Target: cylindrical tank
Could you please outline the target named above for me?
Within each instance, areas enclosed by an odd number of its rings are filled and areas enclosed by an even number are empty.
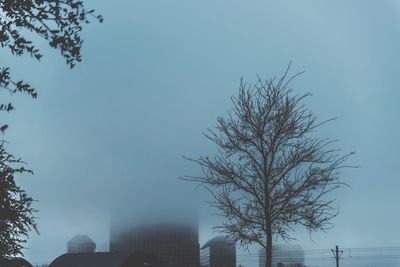
[[[94,241],[89,237],[86,235],[77,235],[68,241],[67,246],[67,253],[94,253],[96,249],[96,245]]]

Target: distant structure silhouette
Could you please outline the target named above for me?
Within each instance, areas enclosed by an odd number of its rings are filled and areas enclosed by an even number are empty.
[[[0,267],[32,267],[31,263],[29,263],[26,259],[19,257],[14,257],[16,258],[12,258],[0,259]]]
[[[95,253],[83,253],[65,254],[60,256],[53,261],[48,267],[143,267],[165,267],[162,262],[158,257],[153,254],[149,253],[136,252],[128,253],[120,253],[100,252]]]
[[[202,267],[236,267],[236,251],[235,242],[229,238],[224,236],[219,236],[210,240],[202,246],[200,254],[200,262]]]
[[[284,245],[278,245],[272,246],[272,267],[304,267],[304,251],[300,245],[294,245],[286,244]],[[264,248],[261,248],[259,254],[259,267],[266,267],[266,252]]]
[[[198,226],[189,224],[176,224],[160,223],[156,224],[147,224],[137,225],[124,230],[119,229],[116,227],[111,227],[110,238],[110,252],[124,252],[139,251],[152,253],[160,257],[161,260],[169,267],[197,267],[200,265],[199,258]]]
[[[94,253],[96,250],[96,245],[95,243],[89,236],[85,235],[77,235],[68,241],[67,246],[67,253]]]

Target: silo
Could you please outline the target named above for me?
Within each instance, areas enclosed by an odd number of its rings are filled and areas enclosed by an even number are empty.
[[[68,241],[67,246],[67,253],[94,253],[96,249],[96,245],[95,243],[89,236],[85,235],[77,235]]]

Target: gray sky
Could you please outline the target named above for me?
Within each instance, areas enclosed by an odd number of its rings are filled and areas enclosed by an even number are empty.
[[[338,117],[336,121],[320,129],[319,135],[343,140],[340,144],[343,151],[357,151],[350,163],[360,165],[360,169],[344,171],[343,180],[352,186],[335,194],[342,214],[334,220],[335,228],[325,233],[316,233],[311,238],[302,230],[293,234],[305,250],[332,248],[337,244],[342,247],[365,247],[400,246],[398,205],[400,201],[398,172],[400,143],[399,138],[398,100],[400,96],[400,2],[393,0],[381,1],[349,0],[325,1],[269,1],[209,0],[197,1],[159,0],[143,1],[119,0],[111,1],[100,0],[87,3],[105,17],[105,24],[89,24],[85,32],[84,61],[70,72],[56,51],[45,49],[46,56],[40,64],[26,57],[16,59],[3,52],[4,64],[11,66],[15,76],[30,82],[39,89],[39,99],[34,101],[25,96],[14,98],[17,109],[5,117],[11,126],[6,135],[10,150],[28,162],[36,175],[19,180],[33,197],[39,200],[35,205],[40,211],[38,220],[41,236],[32,235],[26,255],[33,262],[50,261],[65,251],[67,240],[77,233],[85,233],[92,237],[101,249],[108,241],[110,203],[127,196],[133,200],[125,206],[144,205],[144,196],[175,194],[189,198],[200,205],[200,244],[213,236],[210,228],[218,222],[205,202],[208,194],[176,179],[181,175],[198,173],[197,167],[183,160],[182,155],[197,156],[214,152],[214,147],[200,133],[216,124],[216,117],[224,114],[230,106],[229,97],[237,93],[240,77],[252,83],[258,74],[266,78],[282,73],[290,60],[294,62],[292,72],[307,71],[292,85],[297,93],[310,92],[314,95],[306,102],[321,120]],[[346,261],[344,266],[369,266],[365,261]],[[332,261],[320,261],[319,266],[332,266]],[[248,267],[256,266],[256,262],[243,261]],[[385,266],[397,266],[398,262],[391,260]],[[370,266],[380,265],[377,260],[370,260]],[[317,261],[309,261],[309,266],[316,266]],[[241,256],[248,252],[238,251]]]

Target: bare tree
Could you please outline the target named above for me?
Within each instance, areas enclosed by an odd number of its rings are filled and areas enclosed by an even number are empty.
[[[265,248],[267,257],[266,266],[272,267],[272,245],[274,238],[291,239],[290,233],[295,225],[302,225],[310,232],[329,229],[332,225],[329,221],[339,213],[333,205],[333,200],[329,198],[329,193],[345,184],[339,181],[340,170],[345,167],[345,160],[353,153],[342,154],[340,150],[333,148],[334,140],[317,137],[314,132],[319,126],[331,120],[318,123],[315,116],[304,104],[304,100],[310,94],[294,95],[288,85],[301,73],[288,77],[289,65],[282,78],[265,80],[260,79],[253,85],[248,85],[241,80],[239,95],[231,98],[233,106],[226,118],[218,117],[215,131],[209,129],[205,136],[217,145],[218,151],[214,156],[203,156],[197,159],[187,158],[201,166],[202,176],[186,176],[181,179],[197,182],[209,189],[214,198],[213,205],[221,211],[220,215],[224,216],[225,222],[216,229],[232,237],[244,247],[256,242]]]

